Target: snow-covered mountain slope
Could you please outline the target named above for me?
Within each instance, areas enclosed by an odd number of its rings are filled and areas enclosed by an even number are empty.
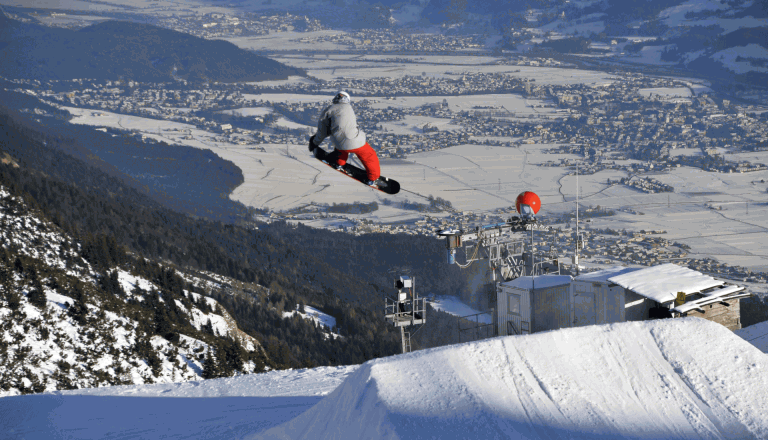
[[[261,439],[320,439],[357,438],[382,439],[429,438],[514,438],[543,439],[645,438],[686,439],[768,439],[768,395],[767,356],[720,325],[694,318],[583,327],[518,337],[504,337],[371,361],[361,366],[341,386],[312,409],[289,422],[251,437]]]
[[[595,2],[579,6],[593,13],[585,15],[578,13],[573,15],[573,19],[563,17],[538,29],[556,33],[556,38],[578,35],[592,39],[602,38],[603,43],[614,41],[612,45],[603,47],[610,53],[627,61],[655,64],[671,64],[694,69],[713,69],[712,74],[722,77],[731,77],[738,74],[738,80],[762,86],[768,73],[768,8],[764,2],[753,0],[712,0],[648,1],[644,10],[655,11],[662,8],[657,14],[642,14],[628,5],[624,9],[619,5],[623,2],[609,0],[604,8]],[[550,13],[558,13],[556,6]],[[594,13],[601,10],[605,13]]]
[[[249,359],[240,358],[238,367],[229,372],[248,373],[262,370],[266,356],[258,341],[239,330],[234,320],[214,299],[180,288],[176,294],[141,275],[129,273],[128,266],[96,269],[83,255],[109,254],[109,244],[92,238],[84,244],[64,234],[58,226],[43,220],[19,198],[0,187],[0,331],[0,396],[76,388],[126,384],[162,383],[202,379],[205,359],[220,349],[214,356],[224,359],[224,352],[233,353],[234,344],[238,344],[244,353],[256,355]],[[167,281],[179,278],[170,270],[147,263],[144,270],[160,270]]]

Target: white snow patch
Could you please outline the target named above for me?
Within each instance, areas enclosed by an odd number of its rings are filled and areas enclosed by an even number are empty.
[[[294,122],[284,117],[280,117],[275,123],[275,125],[284,128],[292,130],[304,130],[310,132],[314,131],[315,129],[314,127]]]
[[[488,314],[480,314],[481,312],[469,306],[456,297],[450,296],[438,296],[433,299],[429,300],[429,304],[435,309],[455,316],[464,317],[472,315],[477,315],[477,322],[484,324],[492,324],[492,317]],[[474,316],[471,320],[475,320]]]
[[[146,292],[150,292],[154,290],[158,290],[157,286],[143,278],[132,275],[124,270],[118,269],[118,280],[122,289],[126,294],[130,295],[133,290],[137,287]],[[141,297],[137,297],[137,298],[140,302],[144,299]]]
[[[254,116],[265,116],[273,112],[272,108],[264,107],[247,107],[243,108],[219,111],[219,113],[225,114],[229,114],[243,117]]]
[[[721,61],[726,68],[738,74],[746,73],[751,71],[764,72],[768,72],[768,64],[761,66],[755,66],[747,61],[737,61],[737,57],[752,58],[768,62],[768,49],[754,43],[746,46],[741,46],[729,48],[715,53],[711,58]]]
[[[336,325],[336,318],[310,306],[304,306],[305,314],[298,311],[299,307],[297,304],[297,309],[292,312],[283,312],[282,315],[283,318],[291,317],[297,315],[306,320],[310,320],[322,328],[327,328],[328,332],[323,334],[325,339],[332,338],[338,338],[343,337],[337,333],[331,333],[331,331]]]
[[[397,24],[401,24],[412,23],[416,22],[420,19],[420,15],[423,9],[422,7],[415,5],[405,5],[397,9],[392,10],[391,13],[392,17]]]
[[[657,96],[670,97],[689,97],[693,94],[690,89],[686,87],[663,87],[661,88],[647,88],[639,89],[638,92],[641,96],[649,97],[653,95]]]
[[[658,16],[667,25],[671,27],[677,27],[680,23],[690,21],[685,18],[686,14],[690,12],[717,11],[730,8],[729,6],[718,0],[689,0],[689,1],[680,5],[668,8],[660,12]]]
[[[283,312],[283,317],[290,317],[296,314],[300,315],[302,319],[311,320],[317,324],[331,329],[336,326],[336,318],[310,306],[304,305],[305,313],[298,312],[298,309],[292,312]]]
[[[673,62],[666,62],[661,60],[661,54],[665,49],[672,45],[662,45],[660,46],[645,46],[640,50],[639,54],[628,57],[627,60],[628,61],[646,64],[663,65],[677,64]]]

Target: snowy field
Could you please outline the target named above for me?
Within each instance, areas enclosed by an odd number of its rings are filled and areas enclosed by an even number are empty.
[[[226,110],[220,111],[220,113],[233,115],[243,117],[265,116],[272,113],[273,109],[266,107],[247,107],[238,109]]]
[[[649,97],[649,96],[672,97],[690,97],[692,94],[690,89],[686,88],[679,88],[667,87],[665,88],[649,88],[639,89],[638,92],[641,96]]]
[[[426,77],[455,79],[465,74],[487,73],[485,74],[500,73],[517,78],[534,78],[538,85],[553,85],[584,84],[592,86],[608,85],[615,81],[615,77],[605,72],[564,68],[506,65],[479,65],[463,64],[465,57],[461,57],[456,64],[444,64],[442,59],[433,61],[434,57],[411,63],[390,62],[386,64],[363,60],[340,59],[322,56],[308,57],[274,56],[274,59],[291,66],[306,69],[309,75],[324,80],[332,80],[342,78],[359,78],[419,76],[426,73]],[[236,39],[228,39],[233,43],[244,48],[249,48]],[[285,43],[293,45],[298,43],[289,41]]]
[[[458,131],[462,129],[461,125],[453,124],[451,119],[422,116],[410,116],[406,119],[397,121],[385,122],[381,123],[382,131],[393,134],[400,135],[421,135],[426,134],[425,128],[430,127],[434,127],[442,131]]]
[[[552,102],[535,99],[528,99],[516,94],[477,94],[479,95],[455,96],[407,96],[386,98],[380,97],[369,97],[363,98],[375,109],[385,110],[389,108],[415,108],[430,104],[436,104],[447,103],[448,109],[455,114],[464,111],[472,111],[479,107],[493,106],[499,110],[508,112],[506,119],[555,118],[561,118],[568,115],[555,107]],[[408,120],[414,118],[409,116]]]
[[[620,186],[608,187],[603,173],[580,177],[582,206],[598,206],[612,208],[628,207],[643,214],[641,215],[618,212],[615,216],[592,219],[591,227],[637,230],[666,230],[665,238],[690,245],[692,257],[703,257],[710,255],[721,261],[763,271],[768,270],[768,256],[765,251],[765,234],[768,230],[768,206],[765,202],[766,185],[758,182],[768,179],[768,171],[740,174],[713,173],[683,166],[666,173],[649,175],[654,179],[675,187],[675,193],[646,194],[633,189]],[[570,202],[547,205],[542,197],[543,209],[557,210],[561,207],[573,206],[572,200],[575,196],[575,176],[567,176],[561,180],[561,190]]]
[[[378,359],[356,366],[280,371],[231,378],[182,383],[99,388],[0,398],[0,431],[14,439],[244,439],[362,439],[459,438],[596,439],[768,439],[768,375],[768,356],[721,325],[694,318],[579,327],[525,336],[502,337]],[[741,330],[740,335],[752,337],[760,328]]]
[[[422,203],[428,195],[447,199],[460,211],[486,212],[513,206],[515,197],[523,190],[535,191],[542,199],[543,215],[571,212],[575,209],[576,177],[568,168],[540,166],[548,161],[574,157],[544,153],[553,144],[526,144],[513,148],[469,144],[410,155],[407,159],[381,159],[382,173],[398,180],[408,193],[389,196],[365,187],[319,163],[307,152],[304,144],[261,144],[264,150],[223,142],[220,137],[187,124],[90,110],[67,108],[75,117],[72,123],[137,130],[157,140],[209,149],[238,166],[244,172],[245,182],[231,194],[232,198],[250,206],[282,211],[313,205],[377,201],[381,208],[364,218],[384,223],[421,218],[416,212],[399,209],[397,202],[405,200]],[[767,185],[760,184],[759,180],[768,180],[768,171],[739,174],[714,173],[686,167],[649,176],[676,188],[674,193],[648,194],[627,187],[607,185],[606,180],[626,177],[626,173],[609,170],[579,177],[581,206],[601,206],[615,209],[628,207],[644,215],[622,213],[593,220],[591,226],[636,230],[667,230],[666,238],[690,244],[692,253],[703,257],[709,254],[722,261],[759,270],[768,270],[768,256],[765,252],[765,233],[768,229],[768,208],[764,196]],[[387,125],[388,129],[416,132],[428,120],[409,119],[402,125]],[[336,219],[316,219],[305,223],[319,227],[352,225],[348,221]],[[381,102],[413,106],[422,105],[431,98],[398,98]],[[258,96],[263,101],[286,101],[290,97],[280,94]],[[300,132],[309,132],[312,128],[281,119],[278,124],[298,128]],[[457,99],[448,105],[472,107],[474,101]],[[267,112],[266,108],[260,105],[257,109],[239,109],[238,112]],[[767,153],[748,153],[768,163]],[[382,205],[385,198],[394,203],[390,206]],[[671,150],[677,155],[690,152]],[[432,98],[440,103],[444,98]]]

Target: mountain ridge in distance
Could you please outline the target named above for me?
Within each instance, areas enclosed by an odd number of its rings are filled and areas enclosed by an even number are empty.
[[[0,67],[0,75],[10,78],[28,78],[42,80],[61,80],[87,78],[111,80],[120,79],[148,82],[168,82],[176,80],[195,82],[235,82],[284,79],[291,75],[306,76],[304,71],[239,48],[231,43],[219,40],[209,40],[147,24],[122,21],[106,21],[75,31],[51,28],[14,20],[0,12],[0,56],[4,61]]]

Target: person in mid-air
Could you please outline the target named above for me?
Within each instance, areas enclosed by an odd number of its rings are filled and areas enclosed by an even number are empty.
[[[350,102],[350,96],[347,92],[341,91],[334,96],[331,104],[321,112],[316,133],[310,137],[309,148],[311,152],[327,137],[331,137],[334,150],[328,157],[328,162],[339,170],[343,171],[343,167],[346,163],[350,153],[357,155],[366,170],[368,179],[367,184],[371,186],[376,186],[376,182],[380,175],[380,169],[379,160],[375,151],[367,142],[365,133],[358,127],[355,114]]]

